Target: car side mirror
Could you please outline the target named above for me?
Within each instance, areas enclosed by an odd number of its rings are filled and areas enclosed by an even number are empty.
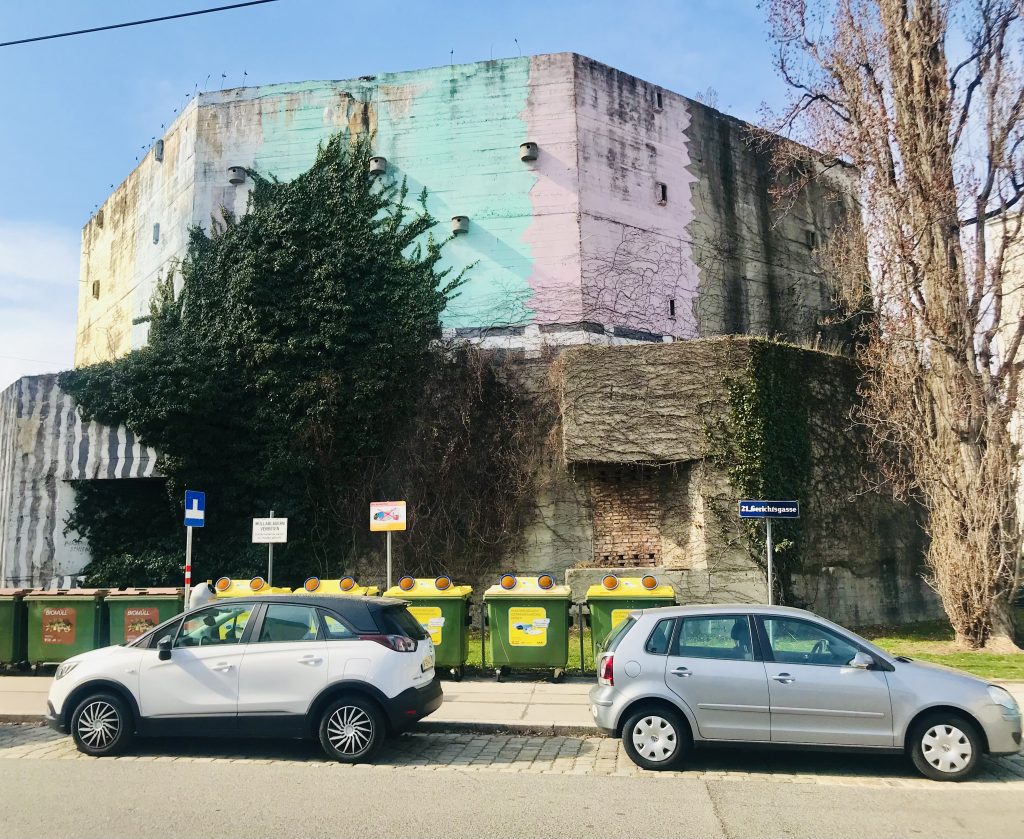
[[[164,636],[157,642],[158,655],[158,659],[162,661],[171,660],[171,654],[172,640],[171,636]]]
[[[871,669],[875,663],[873,657],[862,651],[858,651],[855,655],[853,659],[849,662],[849,666],[859,669]]]

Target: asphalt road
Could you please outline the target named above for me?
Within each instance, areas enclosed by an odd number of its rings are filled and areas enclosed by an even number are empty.
[[[204,756],[185,761],[81,760],[70,754],[66,759],[23,758],[0,761],[0,837],[177,837],[245,837],[452,837],[638,837],[642,836],[691,837],[1019,837],[1024,835],[1024,801],[1018,784],[893,786],[868,777],[864,786],[782,782],[774,778],[696,776],[622,776],[503,773],[451,767],[344,767],[317,759],[263,759],[247,756],[232,762]]]

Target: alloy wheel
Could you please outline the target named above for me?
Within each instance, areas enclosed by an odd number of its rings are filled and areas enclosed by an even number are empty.
[[[360,706],[346,705],[336,709],[329,719],[327,725],[327,737],[333,747],[340,753],[349,757],[354,757],[362,753],[369,746],[373,733],[373,722],[368,714]]]
[[[661,716],[655,715],[646,715],[639,720],[633,728],[631,736],[633,745],[638,754],[650,761],[659,763],[667,760],[674,755],[678,747],[678,735],[672,724]]]
[[[973,748],[969,739],[965,733],[954,725],[946,724],[937,724],[927,729],[922,736],[921,746],[924,759],[937,770],[944,773],[954,773],[963,770],[969,763],[973,754]]]
[[[104,700],[96,700],[89,703],[79,716],[77,723],[77,732],[82,742],[92,749],[101,750],[110,746],[116,739],[121,727],[121,717],[116,707]]]

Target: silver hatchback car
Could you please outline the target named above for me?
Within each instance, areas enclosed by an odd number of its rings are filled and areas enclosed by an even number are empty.
[[[600,729],[622,738],[625,750],[638,766],[654,770],[679,768],[691,746],[738,743],[804,748],[864,749],[888,753],[909,753],[920,773],[937,780],[963,780],[977,770],[982,754],[1015,754],[1021,746],[1021,714],[1015,699],[1003,688],[955,670],[890,655],[859,636],[807,611],[784,607],[727,605],[668,607],[632,612],[610,635],[598,663],[598,684],[590,692],[591,711]]]

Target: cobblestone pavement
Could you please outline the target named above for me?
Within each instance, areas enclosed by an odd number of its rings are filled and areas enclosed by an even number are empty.
[[[390,741],[375,762],[376,767],[411,768],[426,770],[603,776],[634,776],[646,774],[630,762],[618,740],[601,737],[486,735],[443,733],[410,733]],[[788,783],[869,787],[938,788],[936,783],[920,777],[905,759],[897,756],[760,751],[751,749],[721,750],[694,751],[683,773],[658,773],[660,777],[680,777],[724,781],[757,779]],[[165,739],[139,740],[128,754],[114,758],[92,758],[77,752],[71,739],[38,725],[0,725],[0,760],[80,760],[200,763],[252,763],[301,762],[318,763],[337,771],[356,771],[360,769],[327,760],[316,743],[299,741],[198,739],[189,741]],[[981,772],[973,781],[958,784],[958,788],[1024,789],[1024,752],[1011,756],[986,758]]]

